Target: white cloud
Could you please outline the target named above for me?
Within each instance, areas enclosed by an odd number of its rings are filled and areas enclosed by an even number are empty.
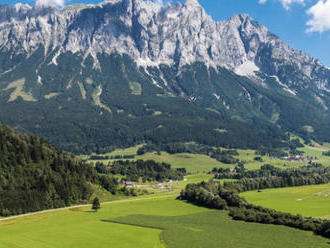
[[[294,4],[304,4],[305,2],[305,0],[277,0],[280,1],[283,7],[287,10],[289,10],[291,5]],[[264,4],[269,0],[258,0],[259,4]]]
[[[306,32],[322,32],[330,30],[330,0],[319,0],[316,4],[309,9],[307,10],[307,14],[313,17],[307,22],[307,26],[309,26],[309,27]]]
[[[36,5],[43,6],[52,6],[54,5],[62,7],[65,5],[65,0],[36,0]]]

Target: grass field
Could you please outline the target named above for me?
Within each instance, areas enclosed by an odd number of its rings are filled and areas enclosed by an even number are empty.
[[[170,154],[166,152],[161,152],[161,155],[157,155],[156,151],[155,152],[148,153],[141,155],[135,156],[135,160],[139,159],[146,160],[154,160],[158,162],[163,162],[171,164],[173,168],[186,168],[187,172],[192,173],[197,173],[207,172],[211,171],[214,167],[225,167],[229,168],[230,166],[222,163],[205,155],[197,154],[182,153],[176,154]],[[142,145],[137,145],[139,146],[132,147],[125,149],[118,149],[110,153],[103,154],[105,156],[128,155],[135,155],[137,151]],[[91,160],[91,162],[100,162],[107,163],[114,160]],[[90,156],[83,155],[79,158],[86,159]]]
[[[263,190],[263,192],[259,193],[256,191],[251,191],[242,193],[241,196],[245,198],[248,202],[265,207],[269,208],[273,208],[284,212],[288,212],[296,214],[300,214],[304,216],[319,217],[330,217],[330,184],[326,184],[324,185],[316,185],[297,187],[286,188],[272,189]]]
[[[229,167],[229,166],[219,162],[216,160],[209,157],[205,155],[197,154],[182,153],[176,154],[169,154],[165,152],[161,152],[161,155],[157,155],[156,153],[147,153],[140,156],[136,156],[136,159],[140,159],[147,160],[151,159],[159,162],[163,162],[171,164],[173,168],[186,168],[187,172],[194,173],[198,173],[207,172],[211,171],[214,167]]]
[[[173,168],[186,168],[187,172],[192,173],[199,173],[208,172],[216,167],[229,168],[233,168],[236,166],[222,163],[205,155],[184,153],[174,154],[168,154],[167,152],[163,152],[159,155],[155,152],[148,153],[136,156],[137,151],[142,145],[137,146],[124,149],[118,149],[110,153],[104,154],[105,156],[126,155],[135,155],[135,160],[139,159],[146,160],[151,159],[160,162],[165,162],[171,164]],[[239,156],[235,157],[245,163],[245,167],[250,170],[258,169],[265,164],[270,164],[277,167],[284,168],[297,167],[306,165],[306,162],[285,161],[285,160],[271,158],[267,156],[262,156],[262,161],[255,161],[254,158],[258,155],[255,155],[255,150],[246,150],[238,149]],[[312,161],[320,163],[326,166],[330,166],[330,157],[322,155],[322,152],[330,150],[330,145],[328,144],[320,145],[315,143],[314,146],[307,146],[297,149],[305,152],[304,156],[307,156],[317,158]],[[84,155],[79,157],[86,159],[90,156]],[[104,162],[106,163],[114,160],[103,160],[99,162]],[[97,160],[91,160],[91,162],[97,162]]]
[[[98,213],[90,212],[88,207],[42,214],[14,220],[0,222],[0,248],[103,248],[107,247],[126,248],[136,247],[147,248],[181,247],[198,248],[208,247],[243,248],[265,248],[269,247],[294,248],[318,248],[329,247],[328,240],[314,235],[312,233],[281,226],[265,225],[233,221],[228,216],[226,212],[220,211],[212,211],[208,209],[191,205],[177,200],[173,196],[167,199],[148,199],[130,202],[122,202],[102,205],[102,209]],[[120,223],[106,222],[110,220]]]

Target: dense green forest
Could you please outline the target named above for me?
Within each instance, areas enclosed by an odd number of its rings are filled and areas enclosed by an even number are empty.
[[[137,181],[142,177],[143,182],[150,181],[157,181],[162,182],[168,180],[183,180],[184,175],[186,174],[186,170],[184,168],[180,169],[171,169],[171,165],[164,163],[158,163],[152,160],[143,161],[143,160],[132,161],[126,160],[127,161],[119,160],[106,165],[102,163],[98,162],[95,167],[98,173],[102,174],[106,174],[119,175],[125,176],[125,180],[130,181]]]
[[[292,132],[306,139],[326,137],[328,120],[323,118],[322,111],[312,104],[303,102],[299,98],[290,96],[272,79],[265,79],[272,90],[270,91],[246,78],[238,76],[223,68],[209,68],[199,62],[182,68],[181,74],[174,68],[162,64],[159,68],[150,67],[145,69],[139,68],[131,58],[125,55],[98,55],[102,73],[98,70],[94,70],[92,56],[83,59],[71,53],[63,53],[58,58],[58,66],[51,63],[51,56],[44,58],[45,49],[41,47],[30,56],[22,59],[21,63],[11,72],[0,76],[2,89],[19,79],[25,78],[24,89],[32,94],[36,101],[26,102],[20,96],[14,102],[7,102],[13,90],[0,91],[0,121],[44,138],[61,148],[78,154],[105,153],[115,148],[128,147],[147,142],[155,144],[168,144],[178,142],[194,142],[216,147],[239,148],[282,147],[287,141],[286,132]],[[95,93],[99,87],[103,88],[99,99],[111,112],[95,104]],[[133,95],[131,88],[132,83],[138,84],[142,91]],[[36,84],[37,80],[36,69],[43,80],[43,85]],[[304,126],[312,126],[316,132],[310,133],[305,131]],[[44,98],[51,93],[58,93],[54,97]],[[157,87],[153,82],[157,82],[161,87]],[[9,54],[1,53],[4,58]],[[218,100],[213,94],[220,96]],[[251,100],[247,96],[247,91],[250,96]],[[82,62],[85,66],[81,67]]]
[[[72,155],[68,153],[60,151],[45,141],[34,136],[30,136],[17,132],[6,126],[0,126],[0,215],[5,216],[13,214],[17,214],[44,209],[63,207],[75,203],[86,202],[92,193],[91,184],[98,183],[98,177],[96,171],[89,165],[78,160]]]
[[[60,150],[42,139],[19,132],[7,126],[0,125],[0,216],[6,216],[19,214],[46,209],[57,208],[79,203],[87,203],[93,193],[93,185],[99,185],[112,194],[136,195],[142,193],[146,193],[120,186],[118,180],[114,175],[120,175],[124,176],[126,180],[137,181],[141,178],[145,181],[153,181],[182,180],[186,172],[185,169],[172,169],[169,164],[161,163],[157,163],[151,160],[147,161],[138,160],[134,162],[130,161],[117,161],[106,165],[102,163],[98,163],[94,166],[78,159],[74,155]]]

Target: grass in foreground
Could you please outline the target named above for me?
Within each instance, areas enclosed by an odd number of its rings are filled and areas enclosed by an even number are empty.
[[[41,214],[15,220],[0,222],[0,248],[70,248],[74,247],[85,248],[97,248],[113,247],[122,248],[141,247],[146,248],[183,247],[202,247],[250,248],[284,247],[293,248],[319,248],[328,247],[328,240],[314,235],[312,233],[279,226],[255,224],[234,221],[229,218],[225,211],[215,211],[192,205],[176,200],[172,197],[167,199],[147,199],[138,201],[103,204],[100,212],[90,212],[88,208],[81,208],[56,212]],[[101,220],[114,220],[121,223],[108,223]]]
[[[262,190],[264,191],[260,193],[256,191],[251,191],[242,193],[241,196],[245,198],[248,202],[265,207],[275,209],[284,212],[289,212],[295,214],[300,214],[304,216],[319,217],[330,217],[330,184],[323,185],[314,185],[297,187],[283,188]]]
[[[236,221],[231,220],[225,211],[216,211],[206,212],[187,215],[170,217],[143,215],[134,215],[111,220],[110,223],[117,223],[163,230],[160,236],[168,248],[174,248],[178,247],[182,248],[221,247],[231,248],[238,247],[288,247],[292,248],[297,247],[327,247],[327,240],[314,236],[310,233],[296,230],[281,226],[255,224]]]

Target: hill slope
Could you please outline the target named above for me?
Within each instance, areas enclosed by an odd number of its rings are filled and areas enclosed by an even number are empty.
[[[58,150],[46,142],[33,136],[29,136],[19,133],[8,127],[4,126],[0,126],[0,216],[6,216],[12,214],[18,214],[45,209],[61,207],[88,200],[92,192],[89,184],[96,181],[96,172],[92,167],[77,160],[72,155]]]

